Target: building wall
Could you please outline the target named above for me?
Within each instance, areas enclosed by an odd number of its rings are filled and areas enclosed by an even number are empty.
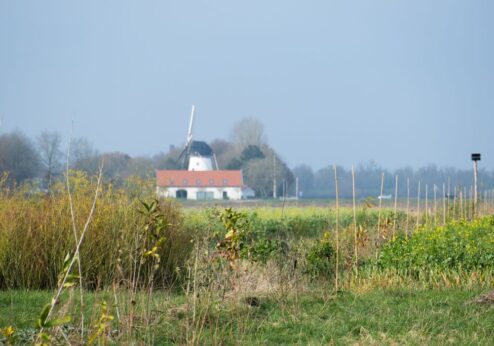
[[[233,200],[240,200],[242,196],[241,187],[226,187],[222,188],[214,187],[189,187],[185,188],[177,187],[157,187],[157,194],[159,198],[176,198],[176,194],[178,190],[183,190],[187,191],[187,199],[196,200],[198,192],[206,193],[211,192],[213,193],[213,199],[223,199],[223,192],[227,192],[228,199]]]

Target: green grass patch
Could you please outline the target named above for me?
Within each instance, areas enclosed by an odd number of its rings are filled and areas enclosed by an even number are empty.
[[[466,289],[424,290],[398,288],[363,292],[342,292],[335,296],[329,296],[320,291],[305,293],[298,297],[283,298],[278,296],[260,297],[260,307],[252,307],[241,301],[217,303],[210,306],[197,306],[198,325],[191,325],[191,309],[182,315],[172,312],[184,307],[185,296],[161,292],[154,293],[152,299],[151,319],[147,323],[148,329],[144,332],[137,322],[132,336],[136,342],[153,343],[183,343],[194,334],[196,343],[203,344],[380,344],[434,345],[447,344],[476,345],[491,344],[494,333],[494,306],[477,304],[472,302],[482,291],[478,289]],[[18,330],[32,328],[34,321],[42,307],[51,296],[49,291],[7,291],[0,293],[0,326],[12,325]],[[109,300],[110,312],[116,316],[115,304],[111,304],[112,292],[86,294],[87,316],[94,316],[97,310],[96,303],[103,300]],[[127,341],[129,336],[120,330],[120,336],[114,336],[112,340],[117,343]],[[113,327],[117,330],[124,328],[116,320]],[[138,311],[144,315],[144,305],[138,305]],[[120,314],[127,310],[121,308]]]

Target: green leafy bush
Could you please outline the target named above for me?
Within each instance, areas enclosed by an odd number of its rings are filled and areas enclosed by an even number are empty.
[[[380,253],[378,260],[379,267],[385,269],[390,268],[411,271],[411,272],[430,269],[437,269],[441,270],[448,269],[471,271],[485,269],[494,269],[494,217],[488,217],[469,222],[461,221],[455,221],[443,226],[432,228],[422,228],[417,231],[408,239],[401,236],[385,244]]]
[[[323,277],[326,278],[331,278],[334,274],[334,266],[335,252],[328,232],[326,232],[322,238],[313,245],[308,251],[305,257],[306,263],[306,268],[305,272],[313,278]]]

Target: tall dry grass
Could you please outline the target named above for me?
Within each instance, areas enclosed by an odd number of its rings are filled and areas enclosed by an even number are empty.
[[[43,289],[55,287],[66,255],[74,251],[74,239],[69,202],[65,186],[61,183],[53,186],[49,194],[33,193],[27,189],[3,190],[0,196],[0,289]],[[123,189],[115,189],[109,184],[103,186],[97,201],[97,207],[80,251],[83,281],[86,287],[91,288],[109,287],[112,283],[128,284],[132,279],[132,270],[139,259],[138,249],[144,240],[143,229],[146,219],[139,211],[142,207],[138,199],[134,198]],[[190,240],[194,237],[194,233],[184,228],[179,206],[171,202],[161,202],[161,209],[167,220],[165,236],[167,240],[160,254],[161,258],[160,266],[155,275],[155,280],[160,286],[168,285],[178,279],[180,270],[189,256],[191,248]],[[70,181],[74,206],[74,219],[78,233],[82,230],[93,202],[96,180],[80,172],[70,172]],[[142,277],[144,283],[148,278]]]

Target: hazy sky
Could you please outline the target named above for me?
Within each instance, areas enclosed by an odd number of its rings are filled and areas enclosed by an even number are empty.
[[[68,137],[73,119],[75,135],[88,138],[100,151],[123,151],[132,155],[153,154],[184,142],[191,105],[197,106],[196,139],[228,138],[234,122],[246,116],[255,116],[264,123],[269,142],[292,167],[305,162],[316,168],[335,163],[347,166],[372,159],[387,168],[435,163],[440,166],[470,167],[470,153],[477,150],[483,154],[482,167],[494,168],[494,28],[494,2],[490,0],[404,1],[327,1],[212,0],[192,1],[78,1],[0,0],[0,111],[3,121],[0,133],[18,129],[33,137],[43,130],[56,130]]]

